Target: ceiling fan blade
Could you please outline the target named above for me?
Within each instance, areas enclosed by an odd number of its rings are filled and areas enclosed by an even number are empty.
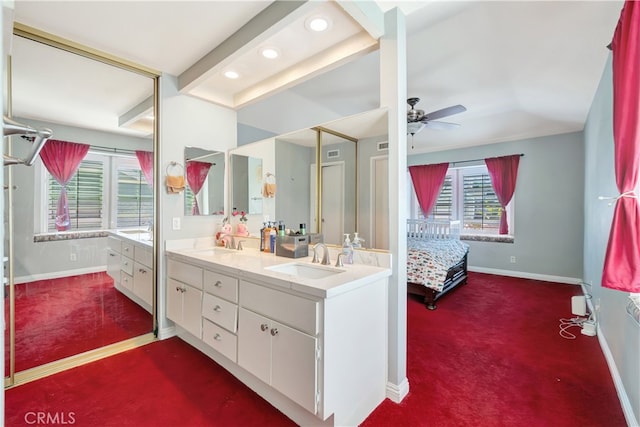
[[[449,107],[432,112],[424,115],[422,119],[423,122],[430,121],[456,114],[461,113],[466,111],[465,107],[461,105],[455,105]]]
[[[429,121],[424,123],[426,128],[441,130],[445,130],[460,127],[460,124],[447,122],[435,121]]]

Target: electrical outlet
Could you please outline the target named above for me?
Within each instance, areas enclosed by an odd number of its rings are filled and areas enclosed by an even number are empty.
[[[510,263],[516,263],[516,256],[511,256],[510,259]]]
[[[71,252],[70,255],[70,261],[77,261],[77,254],[73,252]]]
[[[181,228],[181,222],[180,217],[174,217],[173,220],[172,224],[173,226],[173,230],[180,230]]]

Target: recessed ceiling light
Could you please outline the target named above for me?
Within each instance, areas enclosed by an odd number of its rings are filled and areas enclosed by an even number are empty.
[[[224,76],[230,79],[235,79],[239,78],[239,74],[236,72],[231,70],[224,72]]]
[[[259,50],[262,56],[268,59],[274,59],[278,57],[279,53],[277,49],[270,47],[266,47]]]
[[[321,16],[312,16],[307,19],[305,23],[307,28],[312,31],[319,32],[325,31],[330,28],[331,22],[328,18]]]

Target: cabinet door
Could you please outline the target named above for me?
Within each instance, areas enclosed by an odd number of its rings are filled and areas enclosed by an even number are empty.
[[[186,285],[169,278],[167,281],[167,307],[166,305],[167,313],[167,318],[168,318],[178,324],[182,325],[182,287]]]
[[[108,256],[107,257],[107,273],[117,284],[120,280],[120,254],[111,249],[107,249]]]
[[[183,321],[181,325],[190,333],[200,339],[202,338],[202,306],[203,292],[200,290],[188,285],[183,285],[184,291],[182,295],[183,299],[182,312],[182,317]]]
[[[309,411],[315,414],[317,410],[316,394],[317,386],[317,366],[316,353],[317,339],[313,337],[274,321],[271,324],[270,335],[272,340],[271,347],[271,385],[276,389]]]
[[[242,308],[240,308],[239,316],[238,335],[238,364],[264,382],[270,385],[271,346],[270,321],[262,316]]]
[[[151,305],[153,296],[153,275],[151,269],[140,263],[134,261],[133,290],[134,294],[141,298],[147,304]]]

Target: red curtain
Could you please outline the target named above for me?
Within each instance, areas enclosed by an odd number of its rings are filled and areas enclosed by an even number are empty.
[[[77,170],[81,162],[89,151],[89,145],[57,140],[48,140],[42,149],[39,154],[46,168],[50,173],[62,187],[60,197],[58,201],[56,215],[56,229],[60,231],[70,230],[71,226],[68,210],[68,204],[66,190],[66,186]]]
[[[515,189],[520,155],[513,155],[494,158],[486,158],[485,161],[496,195],[502,207],[500,218],[499,234],[509,234],[506,209],[506,207],[511,200]]]
[[[613,114],[614,154],[616,183],[620,194],[616,201],[603,269],[602,286],[627,292],[640,292],[640,213],[636,192],[640,162],[640,2],[626,1],[616,28],[611,46],[613,58]]]
[[[432,210],[438,197],[439,193],[444,181],[449,165],[448,163],[443,163],[439,164],[410,166],[409,169],[416,195],[424,216],[428,217]]]
[[[135,151],[136,156],[140,165],[140,167],[145,177],[145,179],[148,185],[153,188],[153,171],[154,159],[153,152],[143,151]]]
[[[195,161],[188,161],[186,164],[187,181],[190,188],[194,195],[192,207],[192,215],[200,215],[199,207],[197,201],[197,195],[200,191],[207,177],[209,169],[212,166],[211,163]]]

